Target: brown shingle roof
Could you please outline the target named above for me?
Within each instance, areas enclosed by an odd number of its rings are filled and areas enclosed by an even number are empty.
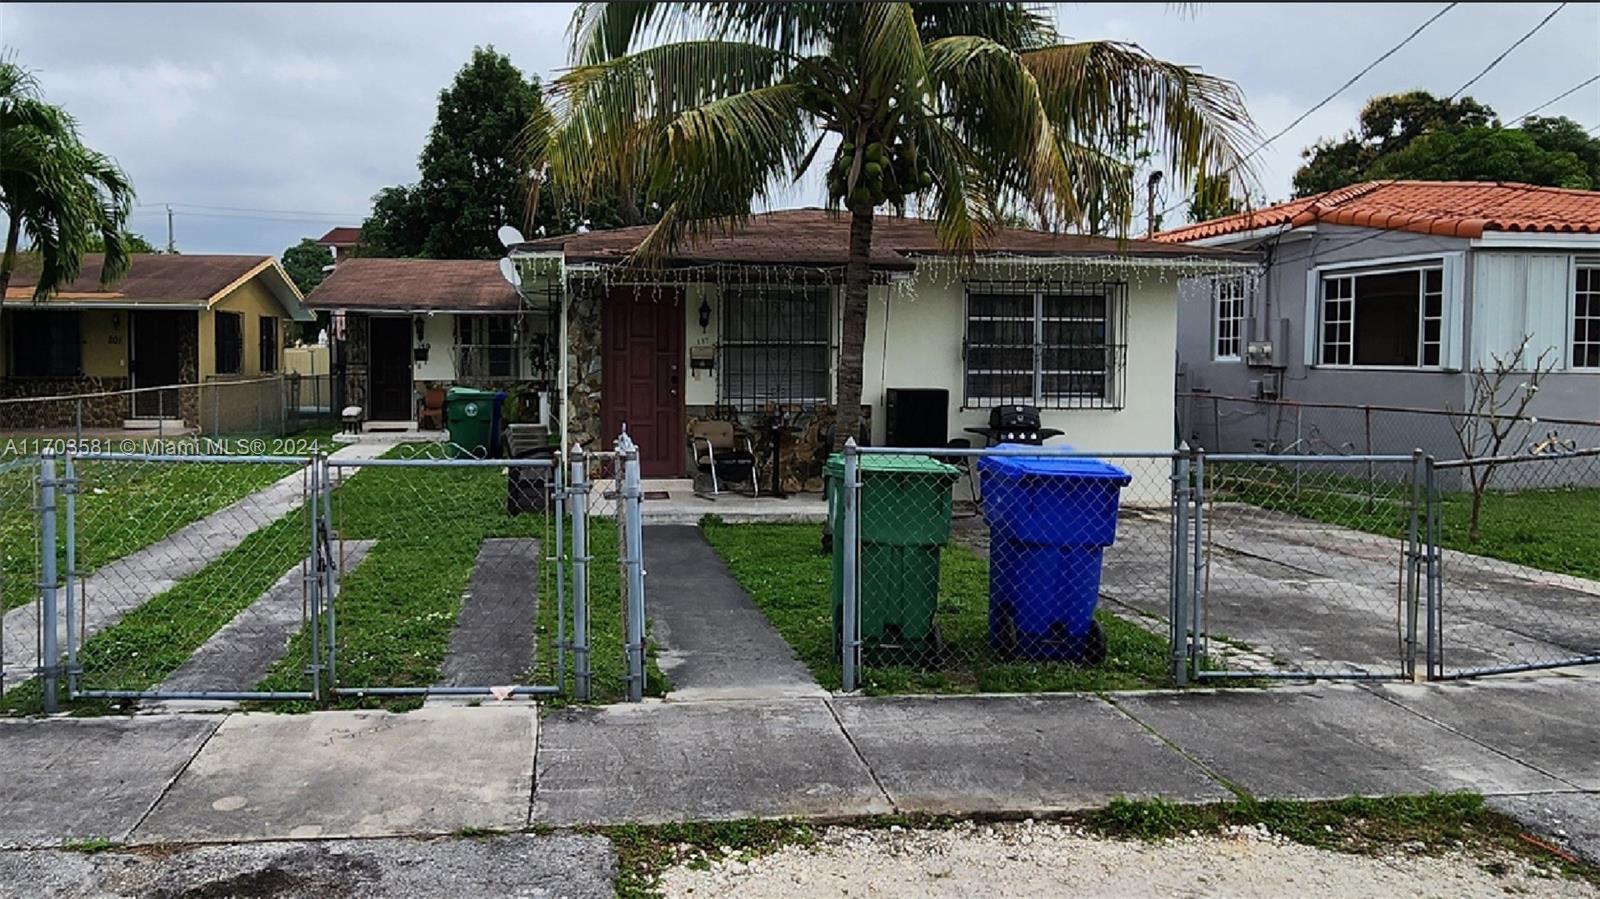
[[[1318,222],[1470,238],[1480,238],[1486,231],[1600,234],[1600,192],[1556,188],[1513,183],[1472,182],[1373,181],[1349,186],[1310,197],[1163,232],[1154,238],[1158,241],[1179,243],[1276,226],[1298,227]]]
[[[317,309],[383,310],[456,310],[469,311],[516,310],[521,305],[517,293],[501,276],[497,260],[447,260],[355,257],[341,263],[306,297],[306,306]]]
[[[315,241],[317,245],[340,247],[352,247],[359,244],[361,236],[361,228],[342,226],[332,228],[324,235]]]
[[[670,261],[681,264],[772,264],[806,266],[841,266],[847,261],[849,216],[812,208],[770,212],[753,216],[746,225],[728,233],[711,235],[681,247]],[[1126,256],[1176,258],[1200,255],[1228,258],[1227,253],[1141,240],[1118,241],[1114,239],[1005,228],[998,229],[981,253],[1041,256]],[[649,225],[537,239],[517,245],[514,249],[523,252],[563,251],[567,263],[606,263],[619,261],[632,253],[651,230]],[[911,255],[944,255],[932,220],[879,216],[874,224],[872,266],[879,268],[904,269],[912,267]]]
[[[102,254],[89,254],[84,257],[79,276],[53,296],[61,300],[97,300],[109,302],[165,303],[187,305],[202,304],[264,263],[270,262],[272,257],[244,255],[178,255],[144,254],[134,256],[127,274],[109,286],[101,286],[100,279],[104,258]],[[39,272],[35,268],[26,272],[18,271],[6,292],[6,300],[31,299]]]

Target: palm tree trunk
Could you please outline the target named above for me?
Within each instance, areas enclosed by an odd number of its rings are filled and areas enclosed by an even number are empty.
[[[833,437],[833,450],[842,450],[846,440],[858,433],[860,425],[865,342],[868,311],[869,266],[874,222],[872,210],[852,212],[842,314],[841,348],[836,379],[836,419]]]

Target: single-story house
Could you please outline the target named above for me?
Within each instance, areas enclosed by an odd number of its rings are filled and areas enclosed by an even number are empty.
[[[98,396],[82,401],[83,424],[87,427],[136,427],[161,419],[197,426],[202,418],[197,389],[141,390],[147,388],[253,378],[279,372],[292,321],[313,321],[296,287],[274,257],[238,255],[136,255],[124,277],[108,287],[101,284],[102,255],[85,256],[79,276],[41,304],[32,301],[37,271],[18,271],[7,291],[0,321],[4,378],[0,396],[7,398],[109,393],[134,389],[140,392]],[[76,404],[56,403],[5,404],[5,428],[46,428],[75,424]]]
[[[1182,275],[1245,271],[1256,263],[1240,254],[1168,244],[1002,228],[969,260],[942,251],[932,221],[882,216],[875,222],[862,394],[865,437],[876,444],[981,439],[964,429],[985,426],[992,406],[1023,403],[1041,408],[1044,425],[1065,431],[1062,441],[1086,449],[1165,450],[1174,446],[1173,380],[1177,321],[1177,284]],[[743,226],[690,243],[649,271],[625,267],[650,227],[634,227],[536,239],[511,248],[528,295],[548,295],[565,310],[562,419],[567,441],[608,450],[624,424],[639,448],[646,477],[681,477],[691,472],[687,436],[691,422],[708,418],[734,420],[767,440],[763,420],[780,411],[792,436],[783,437],[789,487],[813,487],[832,438],[849,218],[821,209],[798,209],[755,215]],[[920,394],[916,427],[888,405],[891,390],[942,390],[932,408]]]
[[[1375,181],[1163,232],[1155,240],[1199,248],[1222,248],[1260,253],[1264,263],[1260,276],[1216,275],[1185,281],[1179,312],[1179,392],[1330,404],[1407,406],[1433,410],[1462,410],[1470,404],[1472,371],[1494,371],[1496,357],[1510,358],[1526,337],[1526,367],[1542,354],[1551,367],[1529,412],[1541,416],[1600,420],[1600,193],[1507,183]],[[1444,416],[1434,416],[1431,435],[1408,434],[1405,439],[1432,452],[1459,452]],[[1209,449],[1246,450],[1262,441],[1247,428],[1233,428],[1234,443]],[[1187,436],[1201,438],[1199,415]]]
[[[355,257],[344,260],[306,297],[311,310],[331,313],[332,362],[337,406],[360,406],[369,426],[390,427],[416,423],[425,391],[457,385],[500,388],[523,385],[545,377],[543,336],[550,331],[545,312],[529,307],[502,275],[496,260],[446,260]]]

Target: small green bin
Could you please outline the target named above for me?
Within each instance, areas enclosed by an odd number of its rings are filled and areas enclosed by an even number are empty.
[[[504,397],[504,392],[463,387],[455,387],[446,392],[445,417],[450,440],[449,454],[453,457],[471,456],[486,457],[493,455],[498,442],[494,437],[498,427],[500,405]]]
[[[863,454],[860,458],[860,614],[863,659],[890,663],[931,661],[940,640],[933,620],[939,593],[940,554],[950,535],[952,488],[961,470],[924,455],[887,455]],[[834,453],[824,465],[829,530],[833,537],[833,617],[836,649],[842,641],[843,581],[843,457]]]

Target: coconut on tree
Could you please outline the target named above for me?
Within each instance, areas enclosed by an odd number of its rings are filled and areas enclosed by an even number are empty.
[[[529,126],[534,163],[549,166],[551,185],[578,202],[643,185],[644,201],[660,209],[659,221],[635,253],[634,264],[649,265],[700,235],[737,227],[826,153],[828,204],[850,218],[836,393],[835,449],[858,430],[874,212],[884,208],[930,216],[945,249],[962,254],[982,249],[996,222],[1023,211],[1037,222],[1071,226],[1083,222],[1087,209],[1126,222],[1132,218],[1134,154],[1157,153],[1172,176],[1187,183],[1238,171],[1255,132],[1238,88],[1227,80],[1154,58],[1135,45],[1108,41],[1064,41],[1048,19],[1021,3],[613,3],[580,4],[572,23],[572,68],[553,82],[553,118]]]

